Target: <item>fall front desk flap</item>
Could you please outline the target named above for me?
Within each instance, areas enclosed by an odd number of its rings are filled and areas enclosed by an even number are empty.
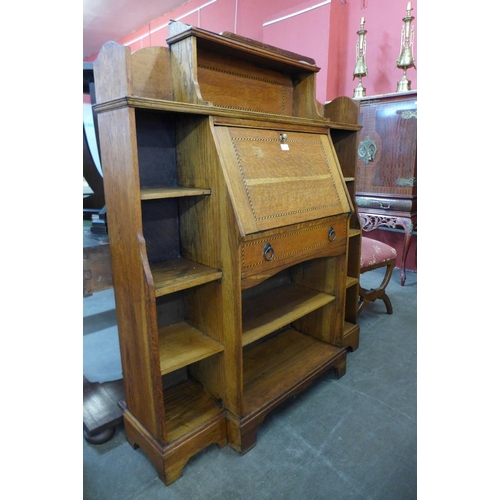
[[[337,157],[326,134],[246,128],[242,127],[216,126],[215,133],[225,177],[242,236],[253,233],[320,218],[351,212],[351,207],[347,197]]]

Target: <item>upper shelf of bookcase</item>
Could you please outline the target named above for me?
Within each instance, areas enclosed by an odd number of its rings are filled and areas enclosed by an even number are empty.
[[[325,119],[318,112],[315,96],[315,74],[320,70],[312,59],[264,44],[230,33],[217,34],[177,22],[170,22],[169,27],[169,36],[167,43],[170,49],[174,100],[199,104],[204,103],[231,109],[252,111],[307,118]]]
[[[96,83],[96,97],[95,112],[101,112],[123,107],[132,107],[145,109],[260,120],[264,118],[268,121],[296,122],[298,126],[309,125],[356,131],[362,128],[351,121],[335,118],[324,113],[324,107],[315,98],[315,77],[320,68],[316,66],[313,59],[257,42],[229,33],[217,34],[173,21],[169,26],[170,36],[167,40],[168,47],[147,47],[132,53],[130,48],[109,41],[102,48],[94,64]],[[96,81],[106,76],[105,82]]]
[[[207,49],[229,58],[237,58],[251,62],[262,68],[274,69],[286,73],[292,73],[317,72],[321,69],[315,64],[315,59],[266,44],[226,31],[218,34],[176,21],[170,21],[169,26],[169,36],[166,41],[170,47],[182,40],[192,37],[196,38],[197,46]]]
[[[96,104],[93,106],[96,113],[127,107],[155,111],[199,115],[208,115],[216,117],[216,122],[222,122],[229,118],[236,119],[253,120],[256,124],[259,122],[271,123],[275,122],[287,127],[289,129],[296,129],[304,126],[311,127],[319,127],[327,129],[333,129],[354,132],[361,130],[362,126],[356,124],[341,122],[335,122],[316,117],[314,118],[304,118],[280,115],[272,113],[267,113],[245,110],[233,110],[221,107],[214,107],[213,105],[184,103],[168,100],[153,99],[146,97],[125,96]]]

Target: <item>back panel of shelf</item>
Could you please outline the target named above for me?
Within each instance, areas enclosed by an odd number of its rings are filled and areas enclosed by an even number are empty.
[[[342,130],[332,130],[331,135],[344,176],[348,178],[353,178],[356,173],[356,164],[357,132]]]
[[[142,203],[142,214],[143,234],[146,241],[147,252],[149,261],[154,263],[176,258],[180,256],[179,228],[178,217],[178,201],[174,199],[166,199],[164,200],[149,200]]]
[[[223,36],[177,22],[172,22],[169,26],[170,37],[166,40],[170,50],[173,73],[185,73],[179,80],[183,85],[174,85],[174,99],[184,102],[200,103],[209,102],[216,106],[237,110],[248,110],[285,116],[319,118],[315,103],[315,73],[320,70],[311,59],[284,51],[226,32]]]
[[[237,109],[288,115],[292,115],[293,84],[290,77],[272,69],[263,69],[240,59],[224,57],[219,54],[198,47],[198,80],[202,97],[215,105]]]
[[[135,109],[136,120],[139,173],[141,188],[158,186],[169,187],[177,187],[175,136],[175,119],[174,114],[147,110]]]
[[[136,109],[137,152],[138,156],[140,185],[141,189],[156,187],[177,187],[177,174],[175,140],[175,122],[172,114]],[[162,199],[148,200],[141,202],[143,230],[149,262],[157,262],[178,257],[180,253],[178,214],[178,201],[174,199]]]

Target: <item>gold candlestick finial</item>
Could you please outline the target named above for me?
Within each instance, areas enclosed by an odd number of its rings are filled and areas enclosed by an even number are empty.
[[[407,2],[407,13],[403,20],[404,24],[402,28],[401,37],[401,52],[399,57],[396,62],[396,66],[401,69],[403,69],[403,78],[397,83],[397,92],[411,91],[411,82],[406,75],[408,69],[412,67],[416,68],[414,61],[413,52],[414,30],[413,25],[410,30],[411,23],[415,18],[411,15],[412,7],[411,2]]]
[[[366,90],[362,84],[362,78],[368,75],[368,69],[366,63],[366,34],[367,32],[364,28],[365,20],[362,16],[360,25],[360,29],[357,33],[359,37],[358,41],[356,45],[356,64],[353,73],[353,81],[356,77],[360,78],[357,86],[354,90],[354,98],[358,98],[366,96]]]

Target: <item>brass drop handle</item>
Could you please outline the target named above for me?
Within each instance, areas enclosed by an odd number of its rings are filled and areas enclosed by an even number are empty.
[[[328,231],[328,239],[331,243],[332,242],[336,239],[336,235],[335,231],[333,227],[330,227]]]
[[[264,259],[267,261],[272,261],[274,257],[274,250],[271,245],[270,243],[266,243],[266,244],[264,247]]]
[[[288,137],[286,133],[281,133],[280,136],[280,141],[282,142],[286,141]]]
[[[384,209],[390,209],[394,208],[394,204],[390,203],[387,203],[385,206],[383,202],[379,202],[379,208]]]

